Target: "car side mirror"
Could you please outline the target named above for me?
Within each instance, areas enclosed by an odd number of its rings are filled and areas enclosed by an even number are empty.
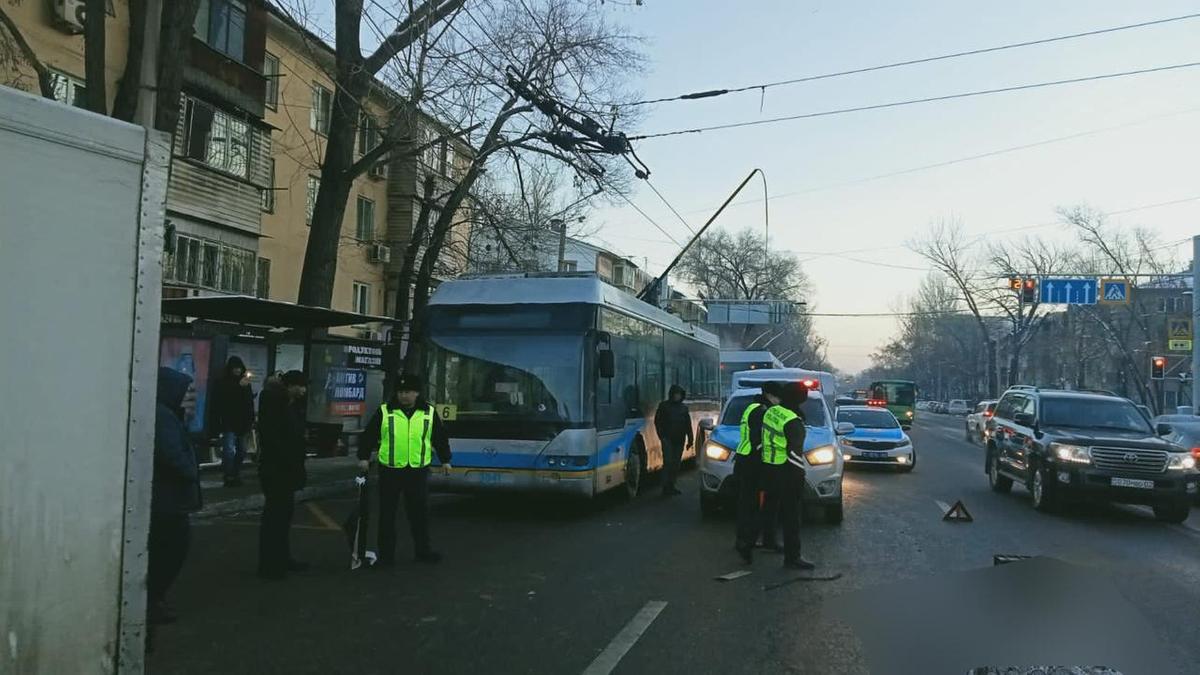
[[[855,424],[848,422],[839,422],[836,426],[835,431],[836,435],[842,436],[843,435],[848,435],[854,433],[855,429]]]
[[[1032,427],[1035,422],[1035,418],[1032,413],[1024,412],[1019,412],[1014,414],[1013,419],[1014,422],[1019,425],[1028,427]]]
[[[609,379],[615,377],[615,361],[614,352],[609,349],[605,349],[598,352],[598,365],[599,377]]]
[[[1156,427],[1157,435],[1161,436],[1165,436],[1170,435],[1173,431],[1172,425],[1165,423],[1159,423]]]
[[[711,432],[715,427],[715,422],[714,418],[708,417],[710,418],[704,418],[700,420],[699,424],[699,428],[707,432]]]

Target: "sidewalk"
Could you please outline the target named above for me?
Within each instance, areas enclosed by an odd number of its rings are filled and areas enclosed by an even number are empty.
[[[219,468],[203,470],[201,476],[201,483],[203,498],[203,508],[194,515],[200,518],[207,518],[241,512],[260,510],[263,504],[263,497],[259,484],[256,466],[249,461],[243,465],[241,472],[242,486],[225,488]],[[326,458],[309,458],[306,463],[307,486],[296,494],[296,502],[316,499],[350,491],[354,485],[353,480],[357,473],[357,460],[354,456]]]

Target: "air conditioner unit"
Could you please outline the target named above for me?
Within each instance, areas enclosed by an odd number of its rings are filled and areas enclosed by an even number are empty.
[[[375,163],[369,170],[369,177],[374,178],[385,179],[388,174],[388,166],[385,161],[381,160]]]
[[[85,0],[54,0],[53,4],[56,23],[62,31],[72,34],[80,34],[84,32],[85,20]]]
[[[373,244],[370,249],[370,258],[371,262],[382,263],[386,263],[390,262],[391,252],[388,246],[380,244]]]

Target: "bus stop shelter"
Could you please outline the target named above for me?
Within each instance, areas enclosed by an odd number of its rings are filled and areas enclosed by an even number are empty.
[[[246,296],[208,296],[163,299],[159,363],[190,375],[196,384],[197,412],[189,431],[198,436],[211,438],[208,395],[231,355],[240,357],[252,375],[252,389],[257,395],[268,375],[289,370],[301,370],[310,378],[306,414],[318,455],[337,454],[340,439],[356,434],[382,400],[386,370],[385,347],[393,319],[383,317]],[[373,324],[383,326],[381,331],[358,329],[337,334],[328,330],[343,327],[363,327]]]

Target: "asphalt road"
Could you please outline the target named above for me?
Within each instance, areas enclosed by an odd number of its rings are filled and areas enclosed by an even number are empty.
[[[850,471],[846,478],[846,519],[839,527],[808,521],[803,530],[805,553],[824,573],[841,572],[842,578],[769,587],[798,577],[781,569],[779,556],[761,554],[745,569],[732,549],[732,517],[700,518],[694,471],[684,474],[682,496],[664,500],[653,487],[636,500],[604,499],[592,504],[528,498],[436,496],[433,501],[433,542],[447,558],[436,568],[405,561],[392,571],[348,571],[345,538],[337,527],[353,503],[347,498],[299,506],[292,546],[314,569],[283,582],[265,583],[254,578],[257,530],[254,516],[229,518],[196,526],[192,554],[172,596],[181,620],[156,632],[151,673],[604,673],[965,672],[970,666],[1050,664],[1107,665],[1128,673],[1198,672],[1200,652],[1200,509],[1183,525],[1160,524],[1142,507],[1077,507],[1055,515],[1036,513],[1021,487],[1004,496],[988,490],[980,447],[963,442],[962,418],[926,415],[912,432],[919,459],[914,472]],[[961,499],[975,519],[969,523],[942,522],[943,506]],[[993,567],[993,554],[1041,556],[1032,560]],[[752,573],[725,583],[713,577],[741,569]],[[402,531],[400,556],[406,560],[408,539]]]

